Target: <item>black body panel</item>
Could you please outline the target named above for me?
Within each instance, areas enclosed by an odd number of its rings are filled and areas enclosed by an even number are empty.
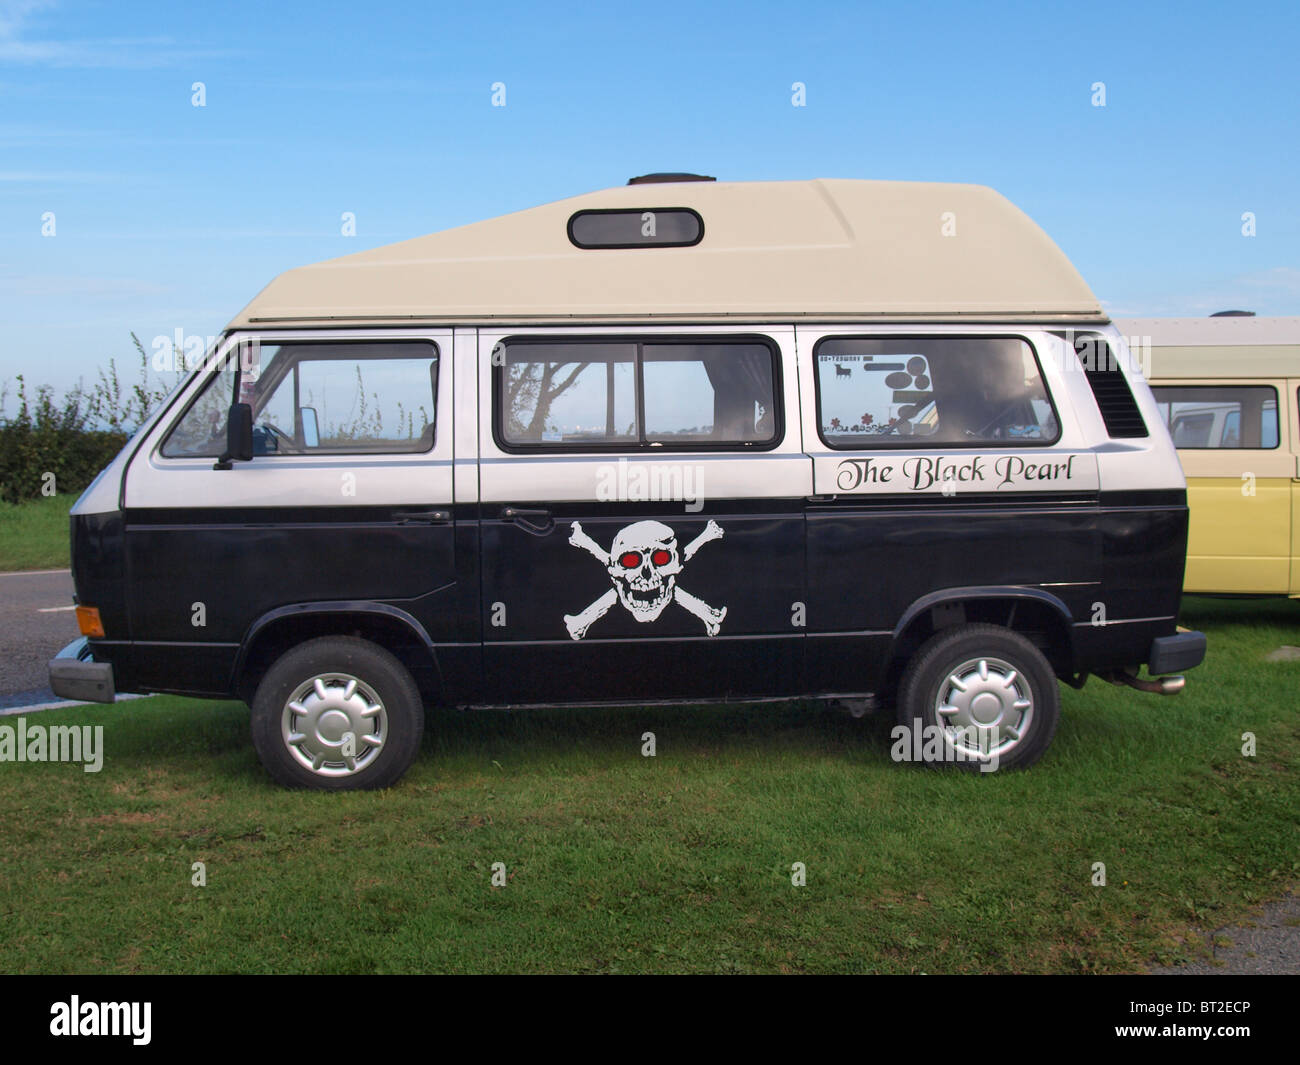
[[[800,500],[712,500],[697,514],[669,504],[557,504],[550,509],[552,521],[540,528],[505,519],[502,507],[485,506],[482,524],[485,701],[495,703],[577,702],[794,695],[803,691],[802,629],[793,623],[793,605],[804,600],[804,501]],[[576,639],[565,622],[615,590],[611,574],[590,551],[572,543],[575,523],[599,549],[610,551],[620,531],[648,521],[667,526],[675,534],[683,570],[672,577],[676,588],[714,608],[727,610],[715,636],[708,636],[705,623],[677,601],[670,601],[653,620],[642,621],[616,601]],[[712,521],[722,530],[722,537],[702,543],[689,561],[683,553]]]
[[[450,508],[441,516],[412,521],[402,515],[428,508],[417,504],[402,507],[214,508],[129,511],[124,520],[132,652],[122,668],[138,689],[228,695],[236,693],[235,667],[240,651],[266,616],[291,605],[319,603],[391,605],[414,617],[432,645],[477,645],[476,604],[463,598],[478,585],[457,572],[456,526]],[[475,566],[472,548],[464,564]]]
[[[864,506],[859,500],[843,498],[830,505],[810,505],[808,515],[810,631],[892,630],[914,600],[937,590],[978,585],[1021,586],[1100,583],[1102,577],[1102,554],[1097,507],[1082,503],[1063,505],[1022,499],[997,505],[956,499],[926,505],[877,503]]]
[[[71,565],[77,603],[98,607],[107,637],[126,640],[129,634],[129,619],[125,573],[124,526],[121,511],[70,517]]]
[[[876,691],[886,684],[911,618],[941,624],[932,604],[951,598],[1031,601],[1042,616],[1058,618],[1067,647],[1057,669],[1063,676],[1137,666],[1176,629],[1188,523],[1184,493],[1164,491],[1084,498],[945,499],[711,500],[699,514],[666,504],[559,504],[540,525],[506,519],[501,505],[457,506],[448,521],[408,522],[392,507],[202,508],[85,515],[72,518],[73,566],[79,602],[99,607],[108,636],[89,642],[95,661],[112,663],[117,691],[166,691],[225,698],[239,693],[238,676],[260,632],[325,614],[382,614],[401,623],[430,652],[441,696],[451,703],[510,705],[757,698]],[[654,621],[640,622],[617,602],[575,640],[564,623],[611,590],[611,576],[590,551],[570,542],[574,521],[605,552],[620,530],[645,519],[669,525],[683,549],[714,520],[724,536],[701,544],[676,577],[679,588],[727,614],[712,637],[699,617],[672,601]],[[205,625],[194,626],[194,603],[204,603]],[[503,626],[491,622],[497,603],[505,609]],[[804,627],[794,620],[804,603]]]

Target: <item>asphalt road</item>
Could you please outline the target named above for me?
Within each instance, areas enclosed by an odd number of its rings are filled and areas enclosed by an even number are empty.
[[[66,645],[80,636],[72,608],[73,584],[69,570],[0,575],[0,710],[17,706],[55,701],[57,697],[48,689],[47,662]]]
[[[1280,900],[1259,908],[1246,925],[1219,928],[1211,936],[1212,951],[1210,958],[1177,967],[1153,968],[1153,974],[1168,975],[1204,975],[1293,974],[1300,973],[1300,896],[1294,889]]]

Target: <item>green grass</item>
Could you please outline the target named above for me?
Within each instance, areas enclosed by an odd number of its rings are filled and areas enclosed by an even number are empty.
[[[68,568],[70,558],[69,510],[78,497],[72,493],[16,504],[0,502],[0,572]]]
[[[1165,699],[1091,681],[1082,692],[1065,690],[1062,726],[1047,758],[1028,772],[979,776],[891,763],[887,719],[857,722],[813,704],[777,708],[433,714],[421,757],[400,785],[386,792],[330,795],[276,789],[255,762],[242,705],[167,699],[39,714],[38,722],[104,724],[107,758],[99,775],[71,765],[0,764],[0,889],[5,971],[18,972],[1120,972],[1197,955],[1211,932],[1299,878],[1300,662],[1263,663],[1274,646],[1300,643],[1300,603],[1191,601],[1183,620],[1210,633],[1211,655],[1180,696]],[[640,757],[641,734],[656,732],[658,757]],[[508,886],[491,887],[492,863],[506,863]],[[207,887],[190,886],[194,861],[206,862]],[[791,886],[791,863],[806,863],[807,887]],[[1242,732],[1256,733],[1258,756],[1242,757]],[[1096,861],[1106,863],[1108,887],[1091,886]]]

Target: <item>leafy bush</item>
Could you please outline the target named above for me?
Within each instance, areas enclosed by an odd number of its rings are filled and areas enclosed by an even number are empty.
[[[79,383],[57,403],[51,386],[41,385],[30,395],[24,376],[17,375],[17,411],[13,417],[6,416],[8,385],[0,387],[0,499],[13,503],[59,492],[81,492],[115,456],[129,438],[168,394],[174,382],[151,383],[147,356],[137,336],[131,335],[141,361],[139,381],[124,392],[113,360],[109,360],[107,371],[100,369],[98,382],[89,391]]]

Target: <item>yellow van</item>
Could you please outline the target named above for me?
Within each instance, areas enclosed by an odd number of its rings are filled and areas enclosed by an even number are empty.
[[[1191,522],[1184,587],[1185,592],[1300,596],[1300,318],[1214,317],[1199,319],[1129,319],[1116,322],[1134,352],[1149,353],[1148,376],[1161,413],[1173,439],[1187,479]]]

